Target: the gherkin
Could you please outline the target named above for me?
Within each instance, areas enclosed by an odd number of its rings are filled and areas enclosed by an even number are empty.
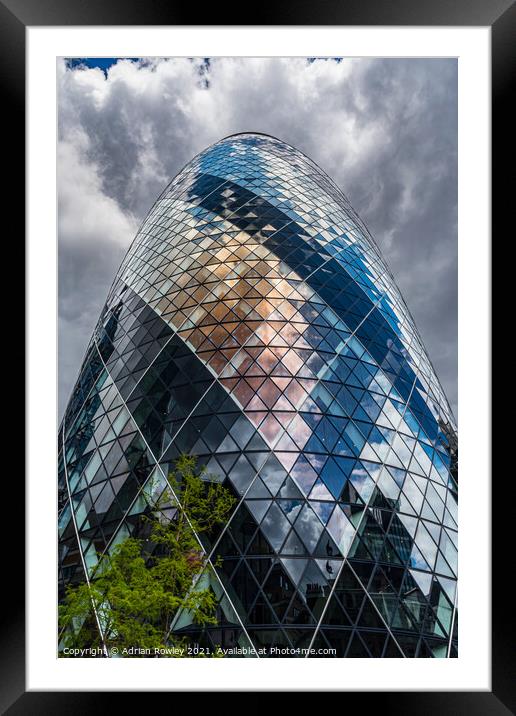
[[[171,465],[179,453],[193,453],[239,497],[230,522],[205,550],[224,557],[210,584],[220,601],[217,626],[200,631],[179,613],[173,629],[190,634],[201,644],[266,648],[262,655],[283,654],[279,649],[334,649],[338,657],[456,657],[457,491],[457,443],[454,419],[407,307],[369,232],[339,189],[320,168],[298,150],[270,136],[248,133],[229,136],[197,155],[169,184],[147,215],[118,272],[88,348],[59,432],[60,586],[85,580],[101,553],[128,534],[139,535],[141,517],[164,488]]]

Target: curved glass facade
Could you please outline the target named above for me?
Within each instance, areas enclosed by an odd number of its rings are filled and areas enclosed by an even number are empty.
[[[355,657],[456,657],[457,491],[457,446],[454,419],[409,312],[369,232],[336,185],[313,162],[295,148],[267,135],[241,134],[225,138],[193,159],[171,182],[152,207],[120,267],[91,340],[59,432],[60,586],[88,579],[98,555],[128,535],[139,535],[143,517],[163,490],[174,459],[183,452],[192,453],[239,498],[229,523],[203,547],[222,564],[206,576],[219,600],[218,624],[199,631],[185,614],[178,614],[173,629],[206,644],[261,650],[257,656],[322,654]]]

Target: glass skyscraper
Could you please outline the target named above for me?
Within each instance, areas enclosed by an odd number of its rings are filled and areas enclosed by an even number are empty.
[[[88,580],[99,556],[128,535],[139,535],[143,518],[166,486],[169,472],[179,453],[196,454],[214,479],[222,481],[239,500],[227,525],[203,545],[213,561],[220,554],[220,565],[203,576],[218,598],[218,624],[201,629],[179,612],[172,629],[202,644],[265,648],[265,653],[322,655],[331,648],[338,657],[453,657],[457,655],[457,439],[454,419],[409,311],[372,237],[341,191],[317,165],[298,150],[270,136],[250,133],[229,136],[200,153],[171,181],[150,210],[119,269],[93,335],[59,431],[59,587]]]

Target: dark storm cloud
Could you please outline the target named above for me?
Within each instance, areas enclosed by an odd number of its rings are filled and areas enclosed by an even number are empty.
[[[457,167],[457,68],[455,60],[345,60],[341,62],[269,59],[216,59],[210,62],[177,59],[140,62],[120,62],[110,68],[106,76],[101,69],[59,69],[60,179],[60,261],[59,265],[60,411],[64,408],[79,368],[80,361],[112,279],[138,225],[163,187],[197,152],[226,135],[242,131],[259,131],[272,134],[304,151],[326,171],[344,191],[369,228],[391,268],[417,324],[435,368],[455,413],[457,394]]]

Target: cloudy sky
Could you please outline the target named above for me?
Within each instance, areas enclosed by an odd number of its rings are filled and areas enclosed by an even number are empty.
[[[257,131],[271,134],[301,149],[335,180],[367,225],[392,270],[419,329],[455,415],[457,413],[457,65],[454,59],[352,59],[333,60],[220,58],[208,60],[149,59],[127,60],[80,63],[61,60],[58,64],[59,126],[58,159],[59,222],[59,410],[61,416],[80,368],[83,354],[117,269],[141,221],[168,181],[198,152],[223,137],[236,132]]]

